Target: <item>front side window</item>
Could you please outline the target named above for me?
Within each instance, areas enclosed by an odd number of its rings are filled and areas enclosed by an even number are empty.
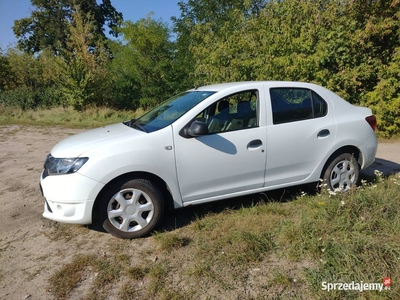
[[[131,121],[129,125],[147,132],[152,132],[163,128],[171,124],[195,106],[216,92],[204,91],[189,91],[191,92],[186,92],[173,97],[157,106],[148,112],[137,119]]]
[[[310,119],[325,116],[327,113],[327,103],[317,94],[315,92],[308,89],[300,88],[270,88],[270,94],[273,118],[273,124],[279,124]]]
[[[249,91],[244,91],[227,96],[214,103],[198,115],[196,119],[203,122],[207,123],[209,134],[245,129],[256,127],[258,126],[258,91],[254,90]]]

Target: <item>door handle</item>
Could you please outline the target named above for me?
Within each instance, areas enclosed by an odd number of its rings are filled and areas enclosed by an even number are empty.
[[[255,140],[254,140],[248,143],[247,145],[247,149],[255,149],[261,147],[263,143],[262,142],[261,140],[257,139]]]
[[[330,135],[330,131],[328,129],[324,129],[320,131],[317,135],[318,138],[321,139],[328,137]]]

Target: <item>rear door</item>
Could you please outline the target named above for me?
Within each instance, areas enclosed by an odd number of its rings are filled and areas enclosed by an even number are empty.
[[[279,87],[269,89],[268,94],[270,99],[269,108],[269,114],[270,118],[267,128],[267,163],[265,179],[266,186],[273,186],[283,184],[301,182],[311,175],[320,163],[333,144],[336,133],[336,128],[334,114],[329,108],[329,102],[310,89],[294,87]]]

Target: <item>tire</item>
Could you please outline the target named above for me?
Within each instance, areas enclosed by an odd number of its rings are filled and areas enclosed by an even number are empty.
[[[343,153],[339,155],[329,163],[324,173],[323,178],[323,183],[326,183],[329,190],[334,191],[346,191],[356,186],[358,182],[360,170],[359,171],[359,166],[353,154],[347,153]]]
[[[128,181],[121,181],[111,186],[101,195],[99,209],[100,222],[103,228],[109,233],[116,237],[126,239],[131,239],[143,237],[152,232],[159,224],[162,219],[164,211],[164,203],[162,195],[157,187],[153,183],[148,180],[142,179],[136,179]]]

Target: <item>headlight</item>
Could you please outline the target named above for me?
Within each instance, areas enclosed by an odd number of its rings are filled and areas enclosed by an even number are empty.
[[[44,166],[45,171],[46,175],[54,175],[69,174],[77,172],[88,160],[88,158],[87,157],[81,158],[55,158],[50,154],[49,154],[46,159]]]

